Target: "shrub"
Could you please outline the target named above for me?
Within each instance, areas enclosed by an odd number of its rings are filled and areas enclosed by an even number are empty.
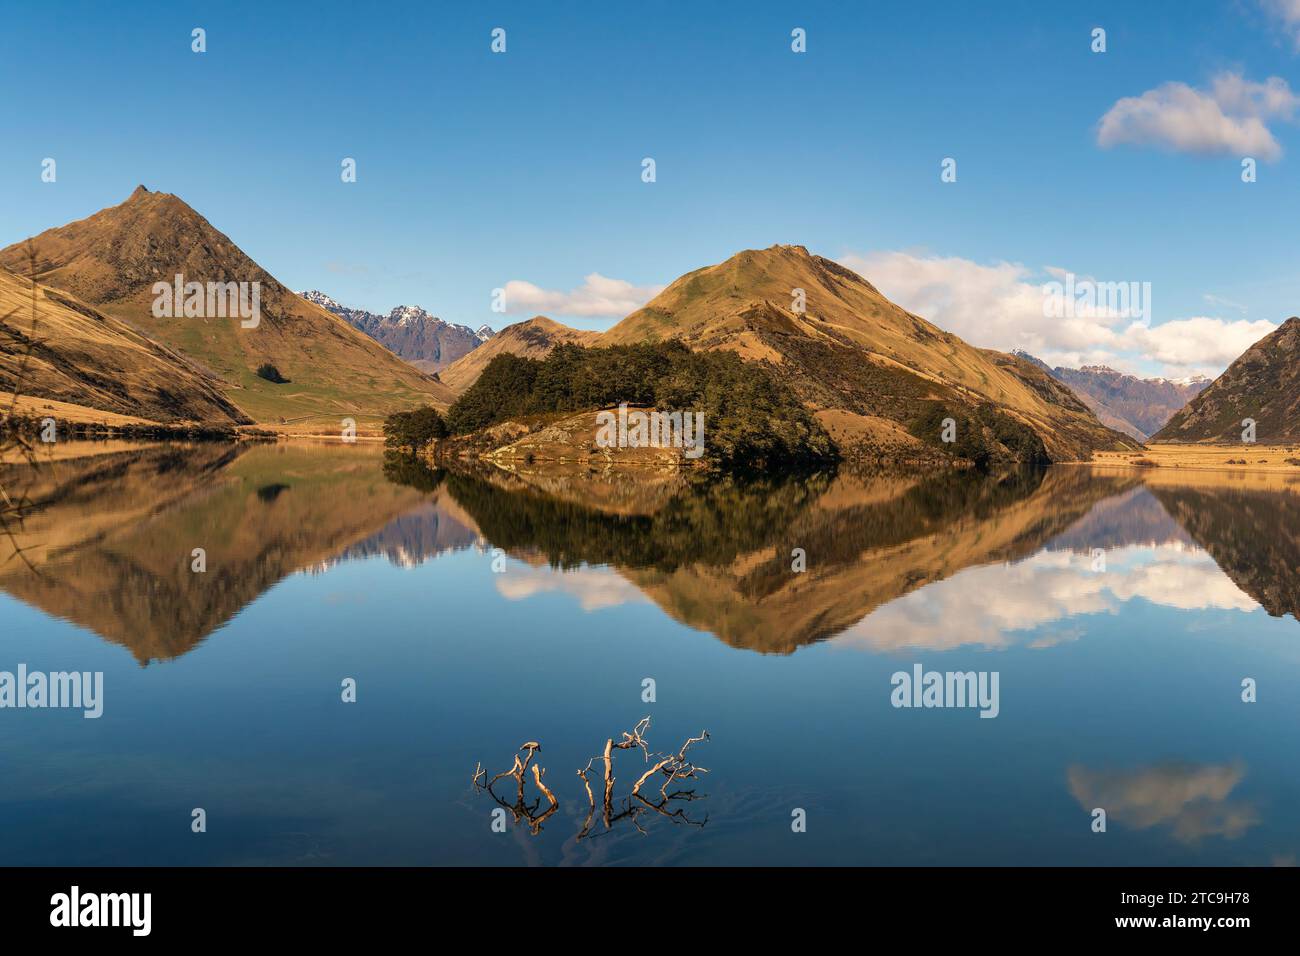
[[[284,378],[276,366],[271,363],[267,362],[259,366],[256,371],[257,376],[275,384],[284,384],[290,381]]]
[[[662,411],[691,411],[704,414],[707,455],[714,464],[730,469],[833,460],[837,455],[829,437],[797,397],[762,364],[745,362],[733,352],[692,352],[680,342],[672,342],[585,348],[571,344],[559,345],[541,360],[501,354],[492,360],[478,380],[448,410],[447,425],[452,434],[464,434],[521,416],[594,410],[624,404],[652,407]]]
[[[440,413],[433,406],[425,406],[414,410],[394,413],[386,417],[383,426],[386,445],[391,448],[409,448],[413,451],[418,451],[431,442],[446,437],[448,433],[447,425]]]
[[[1023,464],[1041,465],[1050,463],[1050,457],[1040,437],[1028,426],[988,402],[973,409],[943,402],[933,401],[924,404],[921,410],[909,423],[908,430],[911,434],[957,458],[971,461],[977,468],[985,468],[995,460],[1007,458],[1007,452],[1012,459]],[[944,421],[950,417],[955,424],[955,441],[943,443]]]

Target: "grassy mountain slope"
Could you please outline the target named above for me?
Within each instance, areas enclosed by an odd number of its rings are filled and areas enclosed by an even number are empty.
[[[289,291],[193,209],[173,194],[150,192],[141,185],[124,203],[34,237],[37,281],[74,296],[194,360],[225,383],[226,396],[258,421],[379,417],[390,410],[428,403],[444,406],[453,398],[447,387],[415,369],[340,318]],[[154,282],[171,282],[179,272],[186,282],[260,282],[261,318],[258,328],[244,329],[237,318],[156,318],[152,313]],[[26,271],[26,242],[0,250],[0,267]],[[258,366],[271,362],[289,382],[277,385],[255,375]]]
[[[11,392],[17,388],[25,395],[158,422],[244,423],[250,419],[222,393],[220,381],[179,354],[143,336],[134,329],[68,296],[43,286],[32,282],[0,269],[0,391]]]

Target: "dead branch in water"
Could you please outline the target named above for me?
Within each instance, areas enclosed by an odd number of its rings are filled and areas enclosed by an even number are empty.
[[[541,748],[537,741],[530,741],[521,745],[514,756],[511,768],[498,774],[485,784],[481,782],[488,775],[481,763],[477,763],[472,779],[472,785],[476,792],[487,791],[498,804],[511,812],[516,823],[526,820],[533,835],[538,835],[545,820],[558,810],[559,803],[553,792],[543,781],[545,770],[532,761]],[[493,790],[493,784],[505,777],[513,778],[517,782],[516,798],[513,804],[507,802]],[[535,785],[548,802],[548,808],[539,814],[542,797],[536,798],[530,805],[525,799],[526,772],[531,769]]]
[[[641,787],[656,773],[662,773],[666,778],[660,789],[661,795],[666,796],[667,787],[677,780],[695,778],[698,774],[707,773],[707,768],[701,767],[686,760],[686,753],[691,745],[709,739],[708,731],[702,731],[701,736],[689,738],[676,754],[656,755],[661,758],[637,780],[631,791],[633,796],[639,796]]]
[[[675,801],[690,802],[702,798],[692,790],[669,790],[676,781],[694,779],[710,771],[687,759],[691,746],[710,739],[707,731],[687,739],[676,753],[652,752],[646,737],[651,722],[648,716],[643,718],[629,731],[622,731],[617,740],[612,736],[607,738],[600,753],[589,758],[586,765],[576,770],[586,792],[589,809],[577,839],[582,840],[590,834],[598,806],[591,778],[600,760],[603,787],[601,805],[604,830],[609,832],[620,820],[628,820],[639,832],[646,832],[638,818],[645,813],[654,813],[680,824],[702,827],[708,822],[691,820],[682,808],[669,806]],[[499,805],[511,811],[516,822],[526,821],[534,836],[540,831],[542,823],[559,808],[559,800],[544,781],[545,770],[536,759],[541,749],[540,742],[530,741],[519,746],[510,768],[490,778],[481,763],[476,763],[471,782],[475,792],[487,791]],[[616,811],[614,759],[618,750],[640,750],[648,768],[636,781],[628,795],[620,799]],[[509,803],[494,791],[494,783],[508,777],[516,782],[515,802]],[[662,777],[658,803],[646,798],[641,792],[644,785],[657,775]],[[539,795],[530,804],[525,797],[526,777],[530,771]],[[548,809],[541,811],[543,797],[547,801]]]
[[[588,776],[597,758],[602,761],[604,774],[603,813],[604,826],[607,831],[620,819],[629,818],[639,831],[643,829],[635,818],[646,808],[694,825],[681,810],[671,813],[665,809],[669,801],[675,799],[695,799],[693,791],[668,792],[668,787],[677,780],[694,778],[709,771],[687,760],[686,753],[692,745],[710,738],[706,730],[700,736],[688,738],[676,754],[652,754],[645,736],[650,724],[650,716],[641,719],[632,730],[622,732],[620,742],[608,737],[600,756],[590,758],[586,766],[577,771],[585,786],[589,801],[589,812],[578,838],[588,836],[596,807],[595,797]],[[653,758],[656,762],[638,778],[631,791],[631,796],[644,806],[636,806],[628,799],[622,812],[614,813],[614,795],[613,751],[621,749],[640,749],[647,764]],[[640,795],[641,787],[658,773],[665,777],[660,789],[661,802],[655,805]]]

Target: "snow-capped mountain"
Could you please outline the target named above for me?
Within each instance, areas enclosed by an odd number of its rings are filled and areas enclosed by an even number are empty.
[[[414,305],[397,306],[385,316],[345,306],[323,292],[312,290],[298,293],[304,298],[334,313],[402,358],[424,371],[432,373],[450,364],[475,349],[495,333],[485,325],[476,331],[464,325],[449,323]]]
[[[1199,390],[1209,385],[1214,380],[1209,377],[1202,375],[1189,376],[1173,379],[1157,379],[1154,381],[1168,382],[1174,385],[1184,387],[1195,387]]]

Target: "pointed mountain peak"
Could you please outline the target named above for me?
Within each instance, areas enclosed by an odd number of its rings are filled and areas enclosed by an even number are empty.
[[[156,280],[171,281],[178,273],[197,282],[256,281],[261,283],[261,304],[265,311],[289,292],[191,206],[174,194],[151,191],[141,185],[122,203],[102,209],[83,219],[44,231],[33,239],[46,269],[41,280],[96,305],[137,297],[153,299],[149,291]],[[0,266],[6,266],[19,253],[14,246],[0,251]]]
[[[774,244],[766,248],[741,250],[724,261],[721,265],[758,263],[763,264],[774,263],[783,260],[790,262],[812,262],[820,258],[811,254],[804,245]]]
[[[775,244],[762,251],[776,254],[808,259],[814,258],[805,246],[797,244]]]
[[[790,334],[798,323],[825,322],[830,314],[842,315],[847,321],[847,334],[875,335],[876,319],[886,308],[898,312],[865,277],[835,261],[809,252],[805,246],[776,244],[765,248],[741,250],[722,262],[695,270],[679,277],[642,308],[632,313],[607,332],[605,340],[615,344],[678,338],[689,343],[709,341],[747,329],[755,333]],[[941,336],[943,332],[900,314],[905,335]],[[764,351],[755,345],[753,355]]]

